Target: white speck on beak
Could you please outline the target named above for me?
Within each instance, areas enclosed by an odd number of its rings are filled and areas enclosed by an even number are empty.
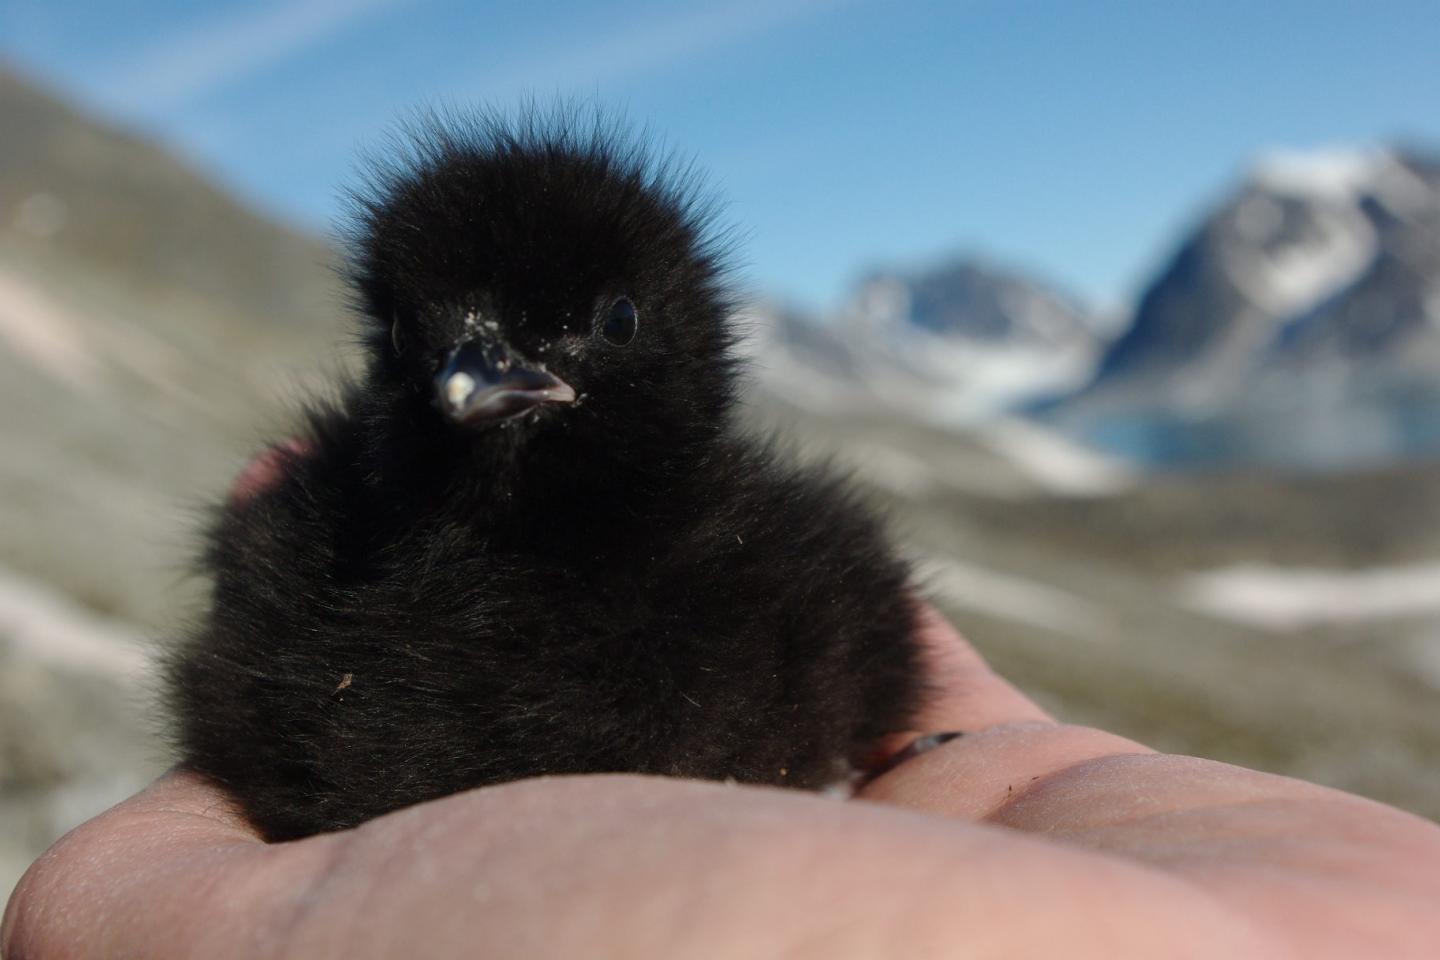
[[[475,390],[475,380],[465,372],[456,372],[447,379],[445,385],[445,391],[447,402],[454,408],[460,408]]]

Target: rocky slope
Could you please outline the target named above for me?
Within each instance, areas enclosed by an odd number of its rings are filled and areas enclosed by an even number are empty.
[[[173,585],[182,578],[202,504],[224,489],[230,473],[267,428],[283,424],[287,404],[326,368],[341,368],[341,308],[330,249],[322,242],[275,225],[236,202],[168,152],[90,119],[0,71],[0,247],[0,432],[8,454],[0,458],[0,497],[6,520],[0,527],[0,556],[15,572],[56,584],[93,607],[145,625],[158,625],[173,608]]]
[[[1271,157],[1203,219],[1141,298],[1129,330],[1108,349],[1093,381],[1082,391],[1043,411],[1044,420],[1113,452],[1164,465],[1195,466],[1266,465],[1291,469],[1334,469],[1440,456],[1440,196],[1440,161],[1420,151],[1373,149]]]

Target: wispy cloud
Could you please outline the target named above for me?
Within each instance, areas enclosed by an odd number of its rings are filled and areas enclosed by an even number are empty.
[[[313,46],[357,20],[395,6],[404,0],[300,0],[276,3],[257,11],[252,6],[213,16],[168,34],[162,41],[142,48],[108,71],[110,75],[104,95],[113,106],[133,115],[154,116],[187,104],[223,86]]]
[[[826,10],[850,5],[856,0],[719,0],[697,8],[690,5],[669,14],[617,20],[617,27],[605,33],[568,37],[541,50],[531,50],[495,65],[471,81],[490,91],[503,92],[519,87],[554,89],[630,79],[647,73],[654,73],[697,56]]]

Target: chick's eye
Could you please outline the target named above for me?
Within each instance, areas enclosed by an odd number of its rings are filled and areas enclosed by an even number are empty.
[[[397,356],[403,355],[406,343],[405,334],[398,319],[392,322],[391,336],[392,346]]]
[[[631,342],[636,335],[638,324],[638,314],[632,301],[627,298],[620,298],[611,306],[601,328],[601,335],[611,344],[622,346]]]

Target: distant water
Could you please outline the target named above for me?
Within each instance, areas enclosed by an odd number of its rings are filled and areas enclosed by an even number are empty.
[[[1253,467],[1303,471],[1335,471],[1422,460],[1440,460],[1440,398],[1428,398],[1402,403],[1388,401],[1360,402],[1304,408],[1286,407],[1230,413],[1212,417],[1190,417],[1162,411],[1140,411],[1094,415],[1062,426],[1072,437],[1103,452],[1149,467],[1185,469]]]

